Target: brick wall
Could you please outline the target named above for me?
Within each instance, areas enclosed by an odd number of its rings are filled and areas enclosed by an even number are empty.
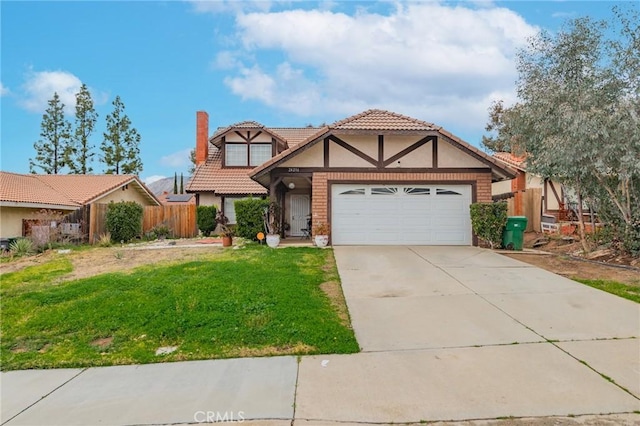
[[[209,120],[208,113],[204,111],[198,111],[196,114],[196,150],[195,155],[196,165],[199,165],[205,162],[208,156],[208,126]]]

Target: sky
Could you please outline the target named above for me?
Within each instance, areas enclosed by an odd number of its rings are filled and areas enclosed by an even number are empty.
[[[472,144],[479,147],[492,101],[515,102],[515,55],[540,29],[556,33],[568,19],[587,16],[597,19],[611,19],[614,1],[423,1],[419,2],[301,1],[0,1],[0,6],[0,163],[2,171],[29,173],[29,158],[35,158],[34,144],[40,137],[40,124],[49,99],[57,92],[65,106],[67,120],[73,123],[75,94],[83,82],[89,86],[99,117],[91,142],[98,157],[107,115],[113,110],[112,101],[119,95],[132,124],[141,136],[142,179],[147,182],[188,172],[190,151],[195,145],[195,119],[197,110],[208,111],[210,131],[246,120],[255,120],[269,127],[298,127],[331,123],[372,108],[389,110],[439,125]],[[105,164],[94,162],[94,173],[102,173]]]

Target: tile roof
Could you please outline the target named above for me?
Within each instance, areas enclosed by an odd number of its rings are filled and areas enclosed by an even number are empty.
[[[135,183],[153,204],[159,204],[158,200],[135,175],[26,175],[4,172],[0,172],[2,179],[2,187],[0,191],[0,200],[27,203],[55,204],[59,205],[78,206],[87,204],[126,184]]]
[[[525,165],[526,156],[517,156],[509,152],[496,152],[492,156],[501,162],[506,164],[519,170],[524,171],[526,170],[526,163]]]
[[[252,169],[244,168],[222,168],[221,151],[214,147],[209,153],[209,157],[206,162],[198,166],[192,178],[185,189],[189,192],[214,192],[215,194],[226,195],[249,194],[260,195],[267,194],[266,188],[251,179],[249,175]]]
[[[52,206],[68,206],[72,208],[81,207],[80,203],[75,202],[68,197],[52,188],[45,183],[38,179],[38,175],[28,175],[5,172],[0,172],[0,201],[21,203],[51,205]]]
[[[389,131],[425,131],[438,130],[438,127],[424,121],[385,110],[371,109],[361,113],[336,122],[328,126],[331,130],[366,130]]]
[[[306,127],[302,128],[269,128],[272,132],[282,137],[287,143],[289,148],[297,145],[304,141],[309,137],[317,133],[320,128],[316,127]]]

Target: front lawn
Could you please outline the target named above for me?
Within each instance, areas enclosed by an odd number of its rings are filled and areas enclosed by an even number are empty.
[[[630,285],[610,280],[597,280],[574,278],[574,280],[592,287],[608,292],[635,302],[640,304],[640,286],[636,285]]]
[[[130,273],[111,273],[73,281],[64,281],[64,274],[71,272],[71,263],[62,255],[49,262],[4,275],[1,281],[1,338],[2,370],[93,366],[234,357],[291,354],[352,353],[359,350],[346,313],[332,251],[309,248],[270,249],[256,246],[235,250],[226,250],[201,260],[177,264],[156,265],[139,268]],[[176,346],[176,351],[165,355],[155,355],[158,348]]]

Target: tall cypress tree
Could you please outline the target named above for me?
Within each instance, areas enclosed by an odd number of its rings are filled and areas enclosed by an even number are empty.
[[[41,169],[45,174],[58,174],[65,165],[65,153],[68,147],[71,131],[70,123],[65,119],[64,112],[64,105],[60,100],[59,95],[55,92],[53,98],[48,101],[48,106],[42,119],[41,126],[40,139],[33,144],[36,151],[36,158],[29,160],[31,173],[36,173],[36,167]]]
[[[87,174],[93,171],[91,164],[95,155],[93,151],[94,146],[90,145],[89,139],[94,130],[98,115],[94,108],[93,100],[86,84],[82,84],[80,90],[76,95],[75,128],[71,138],[71,142],[68,147],[65,153],[65,160],[72,174]]]
[[[114,111],[106,117],[107,127],[101,147],[103,155],[102,160],[105,164],[105,174],[139,174],[142,170],[142,162],[140,158],[139,146],[141,138],[136,129],[131,126],[131,122],[129,118],[124,112],[125,107],[118,95],[113,102]]]
[[[180,194],[184,194],[184,188],[183,173],[181,173],[180,190]]]
[[[173,193],[176,194],[178,193],[177,178],[177,172],[174,172],[174,182]]]

